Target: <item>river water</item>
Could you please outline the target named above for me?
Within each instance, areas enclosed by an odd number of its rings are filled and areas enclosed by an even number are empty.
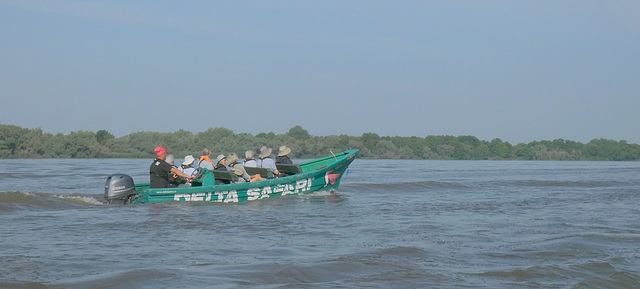
[[[148,168],[151,160],[131,159],[47,159],[43,160],[1,160],[0,168],[0,288],[392,288],[640,288],[640,162],[440,161],[380,160],[354,160],[337,193],[323,192],[299,196],[289,196],[238,204],[172,202],[134,205],[105,205],[103,197],[106,175],[114,173],[128,173],[138,182],[148,182]]]

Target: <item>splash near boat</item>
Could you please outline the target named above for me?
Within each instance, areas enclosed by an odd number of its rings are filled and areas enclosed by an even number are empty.
[[[133,178],[125,174],[113,174],[108,176],[105,185],[105,199],[110,203],[147,203],[169,201],[211,202],[232,203],[261,200],[280,196],[304,194],[319,191],[326,191],[335,192],[338,188],[342,177],[359,151],[355,149],[297,164],[289,165],[277,164],[279,172],[287,172],[287,176],[275,178],[272,170],[265,168],[245,168],[250,174],[259,173],[265,180],[253,182],[234,183],[238,176],[228,171],[210,171],[205,168],[199,168],[195,179],[191,182],[191,186],[168,188],[150,188],[150,183],[134,184]],[[228,184],[216,184],[216,180],[220,182],[228,182]]]

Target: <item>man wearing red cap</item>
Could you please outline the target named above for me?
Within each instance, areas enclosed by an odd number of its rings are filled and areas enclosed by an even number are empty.
[[[180,176],[190,179],[194,179],[194,176],[189,176],[185,174],[178,169],[173,167],[165,161],[166,156],[167,152],[165,148],[161,146],[157,146],[154,150],[157,154],[157,158],[153,162],[150,167],[150,188],[160,188],[175,187],[175,185],[170,182],[171,177],[170,172]]]

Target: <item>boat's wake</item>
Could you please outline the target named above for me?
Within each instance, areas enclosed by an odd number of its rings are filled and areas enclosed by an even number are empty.
[[[325,190],[321,191],[317,191],[295,196],[299,200],[303,202],[309,202],[314,203],[321,202],[319,203],[329,202],[333,203],[334,202],[341,202],[346,200],[345,197],[334,190]]]
[[[338,194],[334,191],[336,190],[323,190],[321,191],[317,191],[308,193],[303,195],[304,196],[315,197],[319,197],[334,196]]]
[[[78,194],[66,194],[42,192],[32,192],[13,191],[9,192],[0,192],[0,211],[9,211],[27,207],[35,209],[63,209],[76,206],[95,206],[104,205],[103,199],[102,195]]]

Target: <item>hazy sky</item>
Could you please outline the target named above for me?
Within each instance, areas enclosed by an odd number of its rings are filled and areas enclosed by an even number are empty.
[[[352,1],[134,1],[0,0],[0,123],[35,128],[51,133],[105,129],[118,137],[138,131],[174,132],[182,128],[195,133],[222,126],[237,133],[284,132],[299,124],[313,135],[353,135],[372,132],[385,136],[472,135],[484,140],[497,138],[514,143],[561,138],[583,142],[603,138],[640,143],[640,0],[576,1],[475,1],[378,1],[374,0]]]

